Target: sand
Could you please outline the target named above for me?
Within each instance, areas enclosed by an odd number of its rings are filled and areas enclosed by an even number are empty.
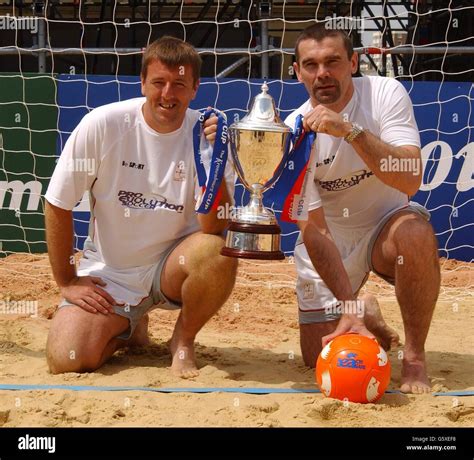
[[[295,271],[291,259],[281,262],[241,262],[236,287],[230,299],[198,335],[196,352],[201,375],[190,380],[183,380],[170,374],[170,358],[165,344],[170,337],[177,313],[155,310],[150,315],[151,347],[121,350],[105,365],[95,373],[52,375],[48,372],[45,357],[45,345],[50,322],[59,302],[59,292],[52,278],[46,255],[16,254],[0,260],[0,300],[37,302],[37,314],[0,314],[0,384],[38,384],[157,387],[229,387],[315,388],[313,371],[304,366],[300,353],[295,292]],[[180,393],[169,394],[139,391],[114,392],[102,391],[78,392],[67,390],[13,391],[1,390],[0,395],[0,426],[11,427],[35,426],[42,427],[166,426],[247,427],[461,427],[474,425],[474,397],[386,394],[375,404],[347,404],[315,394],[281,394],[253,395],[223,392],[204,394]],[[442,259],[443,278],[441,293],[426,346],[430,377],[434,391],[474,390],[473,328],[473,264]],[[377,295],[386,321],[403,336],[402,322],[393,287],[372,275],[364,289]],[[400,381],[400,347],[388,353],[393,367],[390,389],[398,389]]]

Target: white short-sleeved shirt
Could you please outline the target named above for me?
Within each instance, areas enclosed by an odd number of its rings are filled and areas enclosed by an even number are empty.
[[[376,177],[350,144],[339,138],[318,132],[310,167],[314,173],[314,180],[309,183],[306,193],[309,200],[309,211],[322,206],[329,226],[350,229],[372,228],[390,211],[407,206],[408,196],[385,184]],[[350,101],[340,113],[347,114],[348,120],[357,123],[385,142],[395,146],[410,145],[420,147],[420,140],[411,102],[405,88],[397,81],[390,78],[371,76],[353,78],[354,93]],[[313,109],[309,100],[286,118],[285,123],[293,128],[298,114],[304,115]]]
[[[156,263],[173,242],[200,229],[195,210],[195,201],[199,198],[201,191],[198,185],[194,159],[193,140],[193,128],[199,116],[199,111],[188,109],[182,126],[174,132],[162,134],[155,131],[145,123],[142,111],[145,98],[137,98],[100,107],[86,115],[70,136],[59,159],[45,196],[52,205],[71,211],[88,189],[90,193],[91,220],[89,226],[89,236],[97,251],[85,251],[78,268],[78,275],[105,275],[107,279],[107,289],[118,302],[136,305],[150,293]],[[227,186],[232,194],[233,178],[232,169],[227,167],[226,174]]]

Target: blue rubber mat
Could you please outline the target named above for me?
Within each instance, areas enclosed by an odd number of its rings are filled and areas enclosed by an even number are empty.
[[[0,390],[10,390],[14,391],[29,390],[58,390],[81,391],[139,391],[169,393],[214,393],[218,392],[231,393],[254,394],[314,394],[321,393],[319,389],[270,388],[268,387],[255,388],[237,387],[195,387],[187,388],[185,387],[167,388],[123,386],[87,386],[65,385],[33,384],[0,384]],[[432,396],[470,396],[474,395],[474,390],[466,390],[462,391],[436,392]],[[401,392],[398,390],[387,390],[385,394],[396,394]]]
[[[142,391],[168,393],[213,393],[217,392],[234,393],[257,394],[284,393],[286,394],[291,393],[295,394],[304,393],[320,393],[319,389],[302,389],[280,388],[262,388],[228,387],[215,387],[203,388],[199,387],[189,388],[184,387],[170,388],[141,387],[113,386],[86,386],[64,385],[43,385],[37,384],[33,385],[23,384],[0,384],[0,390],[46,390],[55,389],[75,391]]]

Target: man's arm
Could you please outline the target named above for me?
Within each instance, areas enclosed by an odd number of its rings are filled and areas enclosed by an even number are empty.
[[[73,244],[73,220],[72,211],[63,209],[53,205],[46,201],[45,212],[45,218],[46,236],[49,258],[53,273],[54,278],[59,288],[68,285],[77,275],[74,259]]]
[[[324,212],[322,207],[309,212],[308,221],[298,223],[301,231],[304,243],[314,267],[325,283],[339,301],[350,301],[356,299],[353,293],[349,278],[343,264],[342,259],[332,237],[324,216]],[[343,314],[334,333],[324,337],[322,346],[324,346],[331,340],[337,336],[351,331],[356,332],[370,337],[374,337],[366,328],[362,319],[353,314]]]
[[[409,145],[397,147],[391,145],[384,142],[368,130],[365,130],[353,140],[351,144],[362,159],[367,165],[382,182],[410,196],[415,195],[421,185],[422,178],[421,157],[421,151],[418,147]],[[404,168],[393,168],[389,166],[394,160],[400,165],[415,165],[408,171],[401,171],[399,170]],[[352,129],[350,123],[347,133]],[[389,171],[390,169],[398,169],[399,171]]]
[[[220,195],[220,199],[218,205],[213,207],[207,214],[198,213],[198,220],[203,233],[219,235],[223,233],[227,226],[229,220],[227,215],[231,209],[232,203],[227,188],[225,179],[223,179],[218,194]]]
[[[385,142],[367,130],[365,130],[350,143],[367,165],[382,182],[410,196],[414,195],[418,190],[422,182],[421,152],[418,147],[409,145],[395,147]],[[335,112],[323,106],[319,105],[304,117],[304,128],[342,138],[351,132],[352,126],[350,122],[344,120],[341,114]],[[400,166],[397,171],[391,171],[394,160],[399,166],[407,164],[414,166],[411,171],[402,171]]]
[[[78,277],[76,272],[73,248],[73,220],[72,211],[63,209],[53,205],[46,201],[45,216],[46,237],[48,249],[48,254],[54,277],[63,297],[72,304],[77,305],[87,311],[94,313],[98,311],[102,313],[114,312],[113,308],[114,300],[109,294],[97,285],[107,285],[102,279],[97,277]]]

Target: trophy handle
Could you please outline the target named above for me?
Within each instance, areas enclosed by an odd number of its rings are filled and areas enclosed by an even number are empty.
[[[247,190],[251,189],[251,185],[247,182],[238,157],[236,146],[236,132],[230,128],[229,132],[230,140],[231,154],[233,161],[233,165],[241,182]]]
[[[289,149],[292,136],[289,132],[287,136],[286,136],[283,148],[283,154],[282,158],[280,162],[276,168],[272,177],[264,184],[261,192],[262,194],[267,190],[272,187],[282,174],[284,166],[292,154],[294,150],[294,148]]]

